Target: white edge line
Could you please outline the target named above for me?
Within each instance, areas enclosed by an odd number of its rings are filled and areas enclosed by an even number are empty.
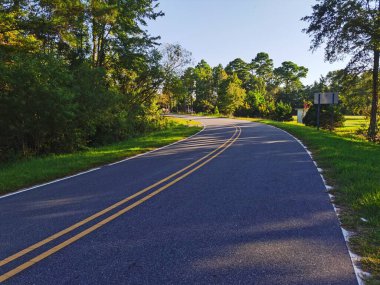
[[[200,122],[202,124],[203,128],[198,132],[190,136],[175,142],[153,150],[136,155],[110,164],[106,164],[100,167],[94,168],[72,175],[61,178],[48,182],[41,184],[34,185],[34,186],[23,189],[7,194],[0,196],[0,199],[2,199],[19,194],[38,188],[48,185],[52,184],[78,176],[92,172],[100,169],[105,166],[111,166],[129,160],[134,159],[141,156],[149,154],[153,152],[161,150],[168,147],[179,143],[189,139],[199,134],[204,131],[206,127],[204,123]]]
[[[326,189],[327,193],[328,192],[334,189],[334,187],[329,185],[325,185]]]
[[[18,194],[35,189],[41,187],[51,184],[61,181],[65,180],[78,176],[91,172],[92,172],[97,170],[101,168],[99,166],[98,168],[94,168],[86,171],[80,172],[76,174],[69,176],[61,178],[48,182],[41,184],[40,184],[27,188],[14,192],[0,196],[0,200],[1,199],[12,196]]]
[[[346,230],[340,225],[341,230],[344,238],[349,255],[351,260],[356,277],[358,284],[359,285],[365,285],[364,278],[366,277],[370,277],[371,275],[370,273],[366,272],[359,268],[356,264],[356,262],[360,261],[361,257],[357,255],[352,252],[351,251],[349,247],[349,239],[352,234]],[[312,154],[302,142],[297,138],[288,132],[284,130],[274,126],[265,124],[268,126],[279,130],[289,135],[290,136],[302,146],[310,157],[316,166],[317,165],[312,156]],[[330,201],[337,216],[339,221],[340,221],[339,216],[339,208],[334,204],[333,200],[334,196],[329,194]],[[324,178],[322,174],[320,174],[320,176],[326,188],[328,191],[330,186],[326,184],[326,180]]]

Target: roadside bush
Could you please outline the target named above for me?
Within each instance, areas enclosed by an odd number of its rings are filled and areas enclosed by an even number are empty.
[[[241,113],[242,116],[259,117],[264,117],[269,114],[267,114],[268,109],[271,109],[270,102],[269,102],[265,99],[264,95],[259,92],[255,91],[249,91],[246,96],[246,103],[247,107]]]
[[[276,106],[275,105],[274,101],[268,100],[263,100],[265,101],[261,102],[260,103],[258,106],[259,113],[261,117],[266,118],[271,118],[272,114],[274,114]]]
[[[291,121],[292,119],[292,108],[290,104],[283,103],[282,100],[275,105],[275,108],[272,114],[270,114],[271,119],[278,121]]]
[[[343,126],[345,120],[343,114],[342,114],[340,106],[321,105],[320,114],[320,127],[323,129],[334,129],[334,128]],[[311,107],[308,111],[303,119],[303,123],[307,126],[317,126],[317,112],[318,106],[315,104],[311,106]],[[334,124],[335,125],[331,126],[331,115],[333,110],[334,112]]]
[[[87,148],[88,146],[99,145],[113,142],[134,136],[138,134],[163,128],[163,123],[156,105],[152,100],[147,100],[143,103],[137,104],[129,103],[131,95],[136,97],[140,94],[123,93],[115,88],[107,88],[105,72],[102,68],[94,68],[85,62],[74,67],[53,56],[42,54],[18,54],[10,56],[0,55],[0,162],[25,157],[50,153],[64,153]]]
[[[0,126],[1,140],[0,144],[1,158],[6,158],[8,151],[20,152],[25,156],[36,153],[54,151],[55,146],[65,147],[70,138],[77,133],[73,131],[73,123],[76,111],[78,106],[74,102],[75,95],[70,86],[74,84],[72,75],[67,71],[66,67],[53,57],[42,55],[36,56],[21,55],[13,57],[6,61],[2,61],[0,65]]]
[[[203,100],[195,100],[194,103],[194,111],[198,113],[212,114],[214,110],[215,106],[210,102],[206,100],[202,99]]]

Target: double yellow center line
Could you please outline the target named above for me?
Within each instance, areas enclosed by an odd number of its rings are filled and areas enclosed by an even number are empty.
[[[12,255],[0,261],[0,267],[5,265],[23,256],[60,237],[90,222],[97,218],[102,216],[116,208],[141,195],[171,179],[176,178],[133,203],[93,225],[61,243],[55,246],[0,276],[0,283],[10,278],[44,259],[92,232],[134,208],[148,200],[189,175],[206,164],[213,159],[218,156],[234,143],[239,137],[241,133],[240,127],[235,127],[235,132],[230,138],[217,148],[198,160],[185,167],[161,180],[124,199],[116,203],[61,231]],[[182,173],[182,175],[177,176]]]

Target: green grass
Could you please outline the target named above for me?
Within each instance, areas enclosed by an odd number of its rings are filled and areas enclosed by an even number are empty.
[[[366,139],[364,135],[368,129],[369,123],[368,119],[365,118],[365,116],[345,116],[345,120],[344,125],[343,127],[337,128],[333,131],[340,135],[348,136],[354,138],[359,138],[364,140]]]
[[[90,149],[85,151],[58,155],[50,155],[42,157],[37,157],[26,160],[22,160],[0,165],[0,194],[5,194],[21,188],[40,183],[65,176],[97,166],[116,161],[128,157],[152,150],[159,147],[169,144],[182,139],[195,133],[201,129],[198,123],[189,120],[169,118],[171,122],[165,130],[153,132],[139,137],[129,139],[118,143]]]
[[[268,120],[248,119],[275,126],[287,131],[303,141],[313,153],[314,158],[320,167],[326,170],[324,174],[329,184],[334,186],[333,195],[335,195],[335,203],[342,209],[340,218],[344,228],[351,230],[357,233],[350,241],[351,248],[362,257],[362,266],[364,270],[373,273],[373,280],[368,282],[378,284],[376,280],[380,280],[380,145],[367,142],[352,135],[365,123],[364,117],[348,117],[346,125],[335,132],[321,131],[292,122],[285,123]],[[364,223],[361,218],[369,221]]]
[[[365,134],[368,128],[369,124],[369,120],[364,116],[344,116],[345,118],[344,126],[336,128],[333,132],[339,135],[340,135],[355,139],[366,140]],[[299,125],[299,126],[304,124],[301,124],[297,123],[297,117],[293,115],[293,121],[289,122],[287,122],[288,124]]]

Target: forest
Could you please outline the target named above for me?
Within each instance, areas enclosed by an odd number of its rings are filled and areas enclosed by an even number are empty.
[[[314,92],[339,91],[341,103],[337,110],[343,114],[370,115],[372,79],[370,70],[352,76],[345,69],[331,72],[309,86],[304,86],[301,80],[307,76],[308,68],[287,60],[275,67],[269,54],[260,51],[248,63],[238,57],[224,66],[211,67],[204,59],[194,66],[191,53],[177,43],[159,45],[159,35],[150,35],[146,29],[147,24],[164,15],[156,0],[92,1],[72,0],[68,1],[56,0],[1,0],[0,10],[0,161],[43,154],[70,152],[126,139],[135,135],[166,127],[161,115],[167,112],[176,112],[231,115],[268,118],[281,121],[291,120],[295,109],[311,104]]]
[[[161,107],[171,111],[188,113],[190,112],[267,118],[282,121],[291,120],[295,109],[313,105],[314,93],[325,92],[338,92],[341,103],[334,107],[336,114],[355,115],[363,115],[369,117],[371,104],[372,80],[370,72],[364,72],[357,75],[349,73],[345,69],[329,72],[326,76],[322,76],[311,85],[304,86],[301,80],[307,76],[308,69],[290,61],[285,61],[279,67],[274,67],[273,61],[267,53],[261,51],[250,62],[246,62],[240,58],[236,58],[224,67],[221,64],[213,68],[204,60],[200,61],[195,67],[179,68],[173,71],[164,73],[170,75],[164,82],[164,87],[159,102]],[[163,54],[171,53],[164,58],[171,58],[174,63],[165,65],[172,66],[176,62],[191,62],[182,58],[189,57],[190,53],[178,45],[168,45]]]
[[[124,139],[139,133],[159,128],[162,123],[155,103],[157,92],[163,78],[160,66],[160,56],[156,48],[158,38],[149,35],[144,28],[148,19],[153,20],[164,14],[156,8],[158,4],[154,0],[122,1],[40,0],[36,1],[21,0],[17,1],[1,1],[0,12],[0,161],[20,156],[73,151],[92,145],[99,145]]]

